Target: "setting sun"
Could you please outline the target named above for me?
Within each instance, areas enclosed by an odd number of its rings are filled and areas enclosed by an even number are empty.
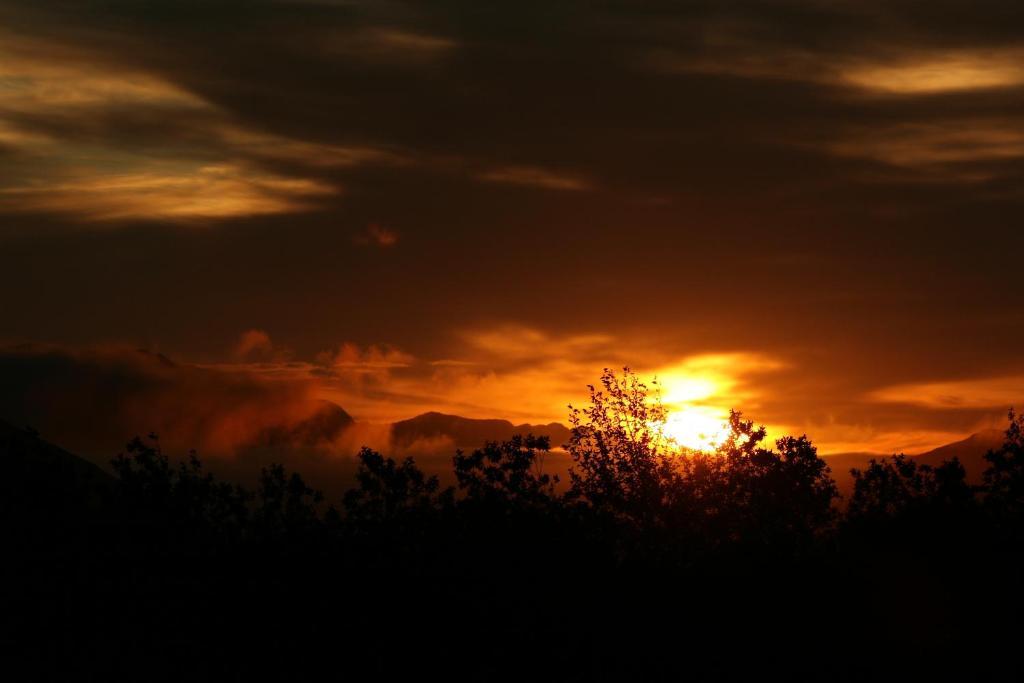
[[[680,409],[670,410],[664,426],[664,434],[679,446],[685,448],[699,450],[707,450],[714,449],[724,440],[727,430],[727,422],[718,410],[712,408],[700,406],[688,406]]]
[[[667,411],[666,419],[662,429],[665,436],[680,448],[700,450],[712,450],[723,441],[727,432],[728,407],[735,398],[731,394],[737,380],[728,370],[735,368],[740,360],[749,360],[734,355],[722,354],[698,356],[659,372],[660,399]]]

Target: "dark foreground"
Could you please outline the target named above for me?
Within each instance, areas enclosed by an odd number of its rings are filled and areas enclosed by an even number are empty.
[[[0,439],[4,544],[2,636],[16,651],[7,666],[25,670],[16,680],[428,680],[808,680],[1020,680],[1024,673],[1021,645],[1024,451],[1020,419],[1014,418],[981,488],[968,486],[957,463],[933,469],[896,458],[857,474],[855,493],[839,514],[829,474],[806,439],[781,440],[769,450],[751,425],[734,416],[735,438],[717,453],[667,465],[645,438],[587,418],[576,424],[572,446],[576,468],[568,493],[560,495],[538,469],[547,441],[525,437],[454,458],[458,487],[445,491],[415,468],[364,450],[359,486],[334,506],[279,467],[266,470],[256,491],[248,492],[207,476],[197,461],[175,466],[151,442],[135,441],[115,463],[113,477],[25,432],[7,428]]]

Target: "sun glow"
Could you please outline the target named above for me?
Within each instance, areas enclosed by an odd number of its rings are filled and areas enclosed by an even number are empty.
[[[665,421],[661,428],[663,435],[678,447],[697,450],[713,450],[725,439],[728,430],[727,409],[716,405],[732,386],[734,382],[713,359],[701,358],[686,365],[673,368],[659,377],[660,398],[667,412]]]
[[[678,409],[670,409],[663,427],[664,435],[679,447],[697,450],[712,450],[722,443],[727,434],[728,424],[721,411],[705,406],[688,406]]]

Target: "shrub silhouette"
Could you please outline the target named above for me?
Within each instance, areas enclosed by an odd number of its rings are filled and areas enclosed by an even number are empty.
[[[682,458],[678,506],[691,510],[700,528],[716,539],[762,543],[807,543],[814,535],[829,531],[836,515],[833,503],[838,493],[829,469],[807,437],[782,437],[775,442],[776,451],[764,446],[766,431],[746,419],[738,411],[730,411],[728,436],[712,453],[691,453]]]
[[[549,437],[540,437],[515,435],[511,440],[502,443],[490,442],[468,455],[460,451],[455,455],[453,463],[459,491],[469,503],[510,511],[528,508],[549,508],[556,500],[555,486],[559,477],[543,473],[544,457],[550,449]]]
[[[854,488],[847,512],[848,520],[863,522],[878,522],[909,517],[918,517],[966,510],[974,504],[974,492],[966,481],[965,471],[959,460],[955,458],[936,467],[918,463],[900,453],[889,458],[872,459],[866,470],[853,469]]]
[[[659,522],[677,479],[675,454],[662,428],[667,412],[655,395],[653,402],[647,386],[627,367],[620,379],[611,369],[605,369],[600,379],[600,388],[589,385],[589,406],[581,409],[570,406],[571,437],[567,449],[572,459],[568,499],[585,503],[597,512],[611,515],[620,521],[642,527],[656,526]]]
[[[357,473],[358,488],[346,492],[343,501],[348,518],[358,525],[374,525],[414,520],[419,517],[431,517],[451,495],[450,491],[441,492],[437,476],[426,477],[411,457],[397,463],[393,458],[386,458],[372,449],[364,447],[357,456],[360,463]]]
[[[1008,426],[1006,430],[1002,447],[988,452],[985,457],[989,465],[984,474],[987,507],[997,518],[1002,525],[1007,525],[1012,528],[1020,528],[1024,519],[1024,415],[1018,415],[1011,409],[1008,415]]]
[[[252,496],[241,487],[216,480],[212,474],[205,471],[197,454],[192,450],[185,461],[173,466],[161,449],[157,435],[151,433],[146,440],[136,437],[127,444],[125,452],[117,455],[110,463],[119,480],[116,501],[119,517],[150,528],[145,533],[173,535],[181,542],[190,542],[187,537],[207,538],[208,542],[238,540],[246,531],[250,518],[249,503]]]
[[[807,436],[785,436],[769,444],[766,430],[733,410],[723,442],[709,451],[682,450],[664,436],[665,412],[656,393],[627,369],[620,375],[606,369],[584,408],[572,408],[569,487],[563,494],[544,467],[551,446],[546,438],[522,435],[453,455],[453,488],[424,473],[412,459],[397,460],[363,447],[355,484],[335,510],[300,475],[275,464],[262,470],[254,492],[215,479],[194,454],[175,464],[161,450],[158,438],[134,439],[112,463],[116,477],[97,514],[46,539],[82,538],[32,562],[22,541],[7,582],[5,622],[19,629],[72,619],[74,634],[115,633],[132,653],[151,641],[167,663],[208,658],[197,670],[219,674],[233,670],[259,646],[259,666],[279,661],[283,678],[292,675],[312,650],[342,651],[354,678],[422,675],[424,665],[476,680],[505,676],[629,680],[747,680],[774,670],[794,679],[818,680],[840,666],[852,681],[888,676],[1012,680],[1021,672],[1013,654],[1020,630],[1013,617],[1024,608],[1024,581],[1009,569],[1019,564],[1024,513],[1024,419],[1011,412],[1004,446],[989,454],[984,486],[974,489],[957,460],[933,468],[901,455],[876,460],[855,476],[852,498],[842,514],[828,466]],[[226,633],[241,638],[246,649],[212,665]],[[999,600],[979,599],[970,590],[997,577]],[[892,638],[878,625],[893,621],[912,626]],[[49,506],[54,496],[39,496],[37,506]],[[166,657],[166,642],[175,642],[175,656]],[[49,526],[58,514],[37,514]]]
[[[569,498],[585,501],[591,508],[643,529],[667,526],[702,543],[743,542],[780,543],[805,542],[810,536],[828,529],[836,517],[832,502],[838,495],[828,467],[807,437],[783,437],[776,442],[777,452],[763,446],[767,431],[731,410],[727,433],[722,443],[710,452],[681,449],[663,435],[666,412],[656,392],[652,392],[626,367],[621,378],[607,368],[601,378],[601,390],[590,386],[590,407],[571,410],[572,436],[568,449],[573,460]]]
[[[268,467],[262,468],[255,497],[256,505],[253,518],[257,533],[267,537],[284,536],[297,536],[313,532],[320,519],[318,507],[323,500],[323,494],[309,487],[298,473],[287,474],[284,467],[279,464],[272,464]]]

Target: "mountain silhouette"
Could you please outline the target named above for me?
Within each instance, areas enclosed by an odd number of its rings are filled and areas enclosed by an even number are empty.
[[[47,508],[51,514],[59,513],[86,517],[98,508],[102,498],[113,488],[116,479],[94,464],[43,440],[32,429],[20,429],[0,419],[0,458],[5,474],[0,479],[0,498],[3,502],[3,516],[8,519],[35,509]]]
[[[393,424],[391,434],[393,444],[399,447],[408,447],[421,440],[449,438],[457,448],[468,449],[477,448],[487,441],[506,441],[516,434],[549,437],[552,448],[559,448],[570,439],[570,430],[560,423],[514,425],[511,421],[500,419],[475,419],[435,412],[429,412]]]
[[[1004,439],[1004,432],[999,429],[988,429],[971,435],[964,439],[944,445],[922,453],[909,456],[917,463],[938,466],[954,457],[958,458],[965,468],[968,482],[979,485],[982,481],[984,472],[988,465],[985,456],[988,451],[1000,447]],[[871,459],[879,460],[893,454],[865,452],[849,452],[824,455],[822,457],[832,470],[832,474],[841,495],[847,499],[852,492],[853,484],[850,469],[854,468],[862,470],[868,467]]]
[[[965,439],[942,446],[913,457],[917,462],[933,466],[937,466],[954,457],[958,458],[965,468],[968,481],[972,483],[981,483],[984,471],[988,466],[985,456],[988,451],[1000,448],[1004,440],[1004,431],[999,429],[990,429],[973,434]]]
[[[333,441],[355,423],[354,419],[342,408],[331,401],[321,400],[316,411],[312,416],[292,425],[275,426],[265,429],[258,438],[259,445],[278,447],[315,446],[321,443]]]
[[[848,452],[823,455],[822,458],[830,468],[832,477],[836,483],[837,489],[844,500],[848,500],[853,491],[854,480],[850,473],[851,469],[863,470],[868,467],[871,459],[879,459],[887,456],[885,454],[866,452]]]

